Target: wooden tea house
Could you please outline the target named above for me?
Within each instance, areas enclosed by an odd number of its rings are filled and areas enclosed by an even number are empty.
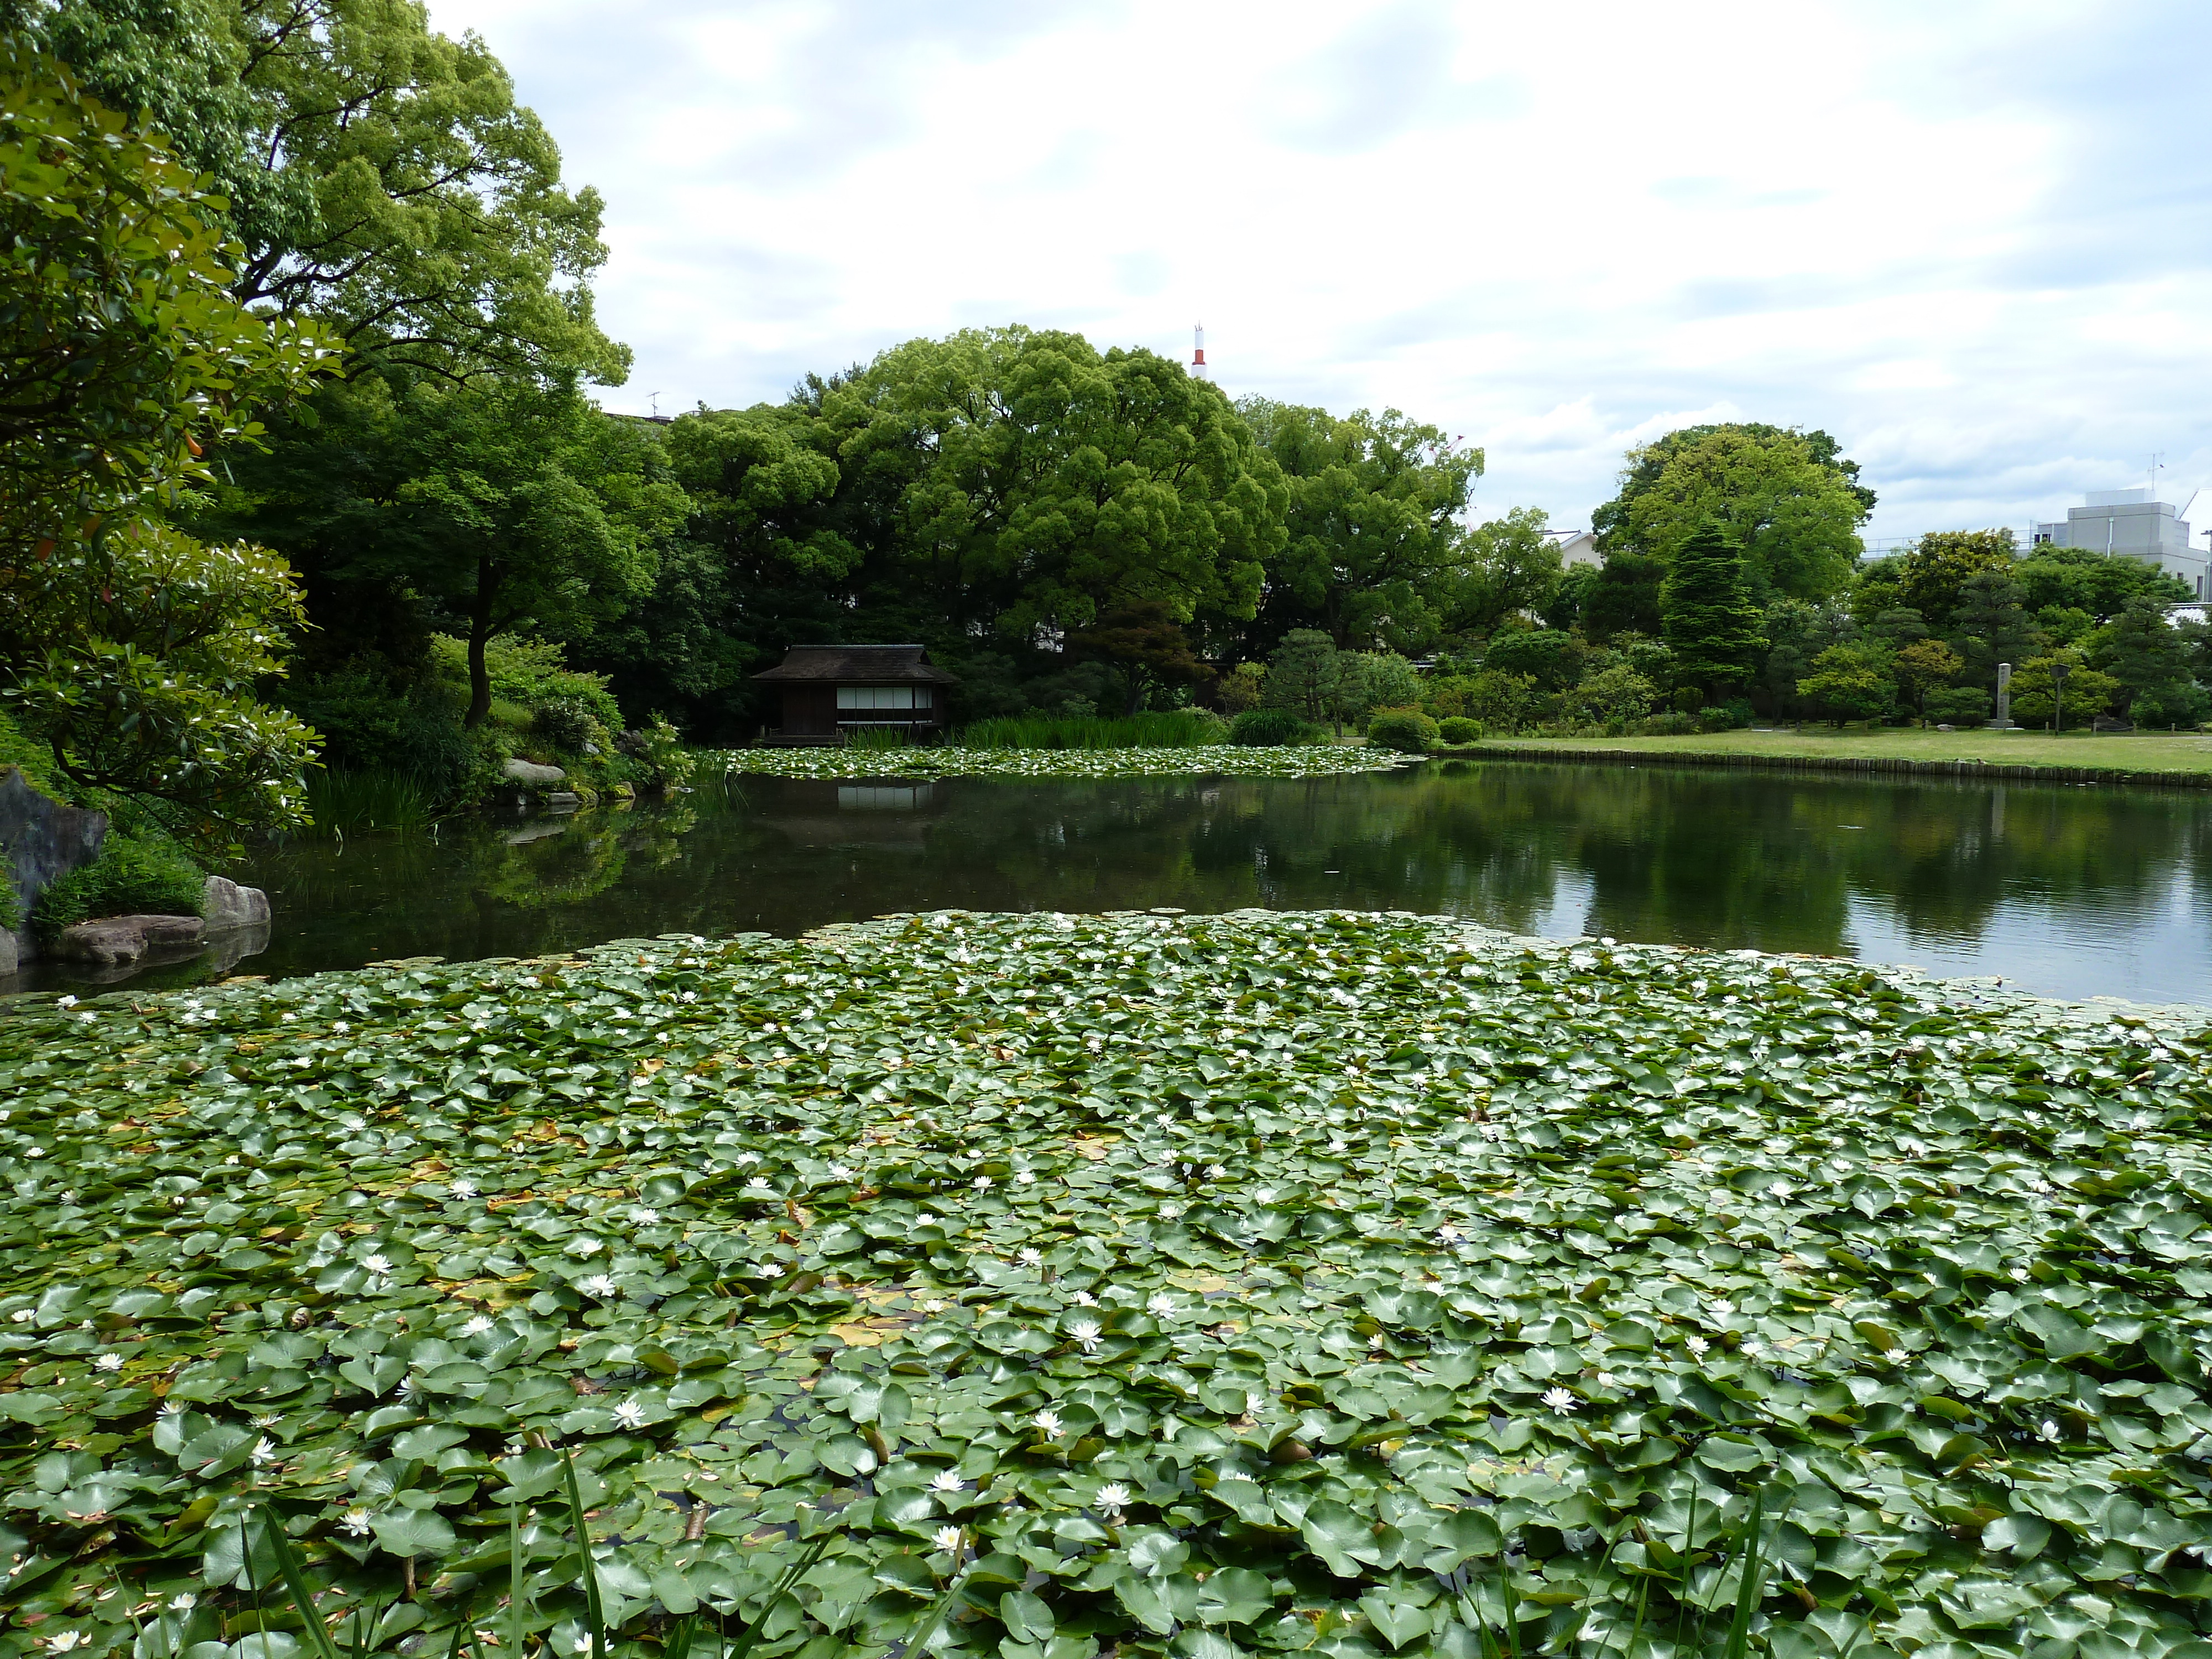
[[[957,678],[930,663],[927,648],[918,644],[854,646],[796,646],[788,647],[784,662],[752,678],[777,689],[781,697],[781,722],[764,732],[765,742],[791,744],[826,744],[878,733],[896,734],[916,744],[942,741],[946,732],[946,694]]]

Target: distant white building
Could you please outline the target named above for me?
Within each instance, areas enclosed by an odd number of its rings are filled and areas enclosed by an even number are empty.
[[[1571,571],[1579,568],[1601,568],[1605,562],[1605,554],[1597,548],[1594,532],[1589,530],[1546,532],[1559,547],[1563,568]]]
[[[2069,509],[2064,522],[2036,522],[2033,530],[2034,544],[2089,549],[2139,558],[2182,579],[2200,600],[2207,597],[2208,554],[2191,547],[2191,530],[2172,504],[2154,500],[2150,488],[2088,492],[2083,506]]]

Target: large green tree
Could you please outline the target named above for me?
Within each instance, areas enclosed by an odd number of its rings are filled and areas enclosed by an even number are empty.
[[[1742,556],[1724,527],[1715,521],[1702,527],[1676,548],[1659,596],[1663,638],[1673,653],[1674,676],[1679,682],[1703,688],[1710,701],[1750,681],[1766,643],[1759,630],[1759,612],[1746,598]]]
[[[688,502],[673,478],[656,428],[600,412],[567,377],[481,379],[462,386],[422,374],[368,377],[323,392],[313,402],[313,422],[295,422],[270,456],[239,468],[239,489],[225,496],[254,532],[291,554],[331,610],[401,594],[431,624],[450,629],[466,642],[471,685],[466,725],[481,723],[491,701],[485,650],[491,640],[514,630],[551,640],[579,640],[621,620],[653,589],[665,544],[682,523]]]
[[[18,23],[71,67],[93,93],[174,136],[185,164],[213,178],[227,228],[242,246],[228,281],[234,296],[259,311],[317,318],[351,345],[459,376],[560,368],[611,384],[623,378],[629,355],[596,326],[587,280],[605,258],[597,193],[562,186],[558,149],[536,115],[516,104],[511,78],[479,39],[437,34],[416,0],[5,0]]]
[[[1480,544],[1472,544],[1461,521],[1485,462],[1481,450],[1462,447],[1437,427],[1415,422],[1395,409],[1337,417],[1328,411],[1252,397],[1236,406],[1285,480],[1285,543],[1267,564],[1264,629],[1312,627],[1328,633],[1340,648],[1358,650],[1381,642],[1395,649],[1425,650],[1449,624],[1455,605],[1516,607],[1543,596],[1542,559],[1520,520],[1510,521]]]
[[[0,690],[28,731],[52,750],[56,770],[81,787],[108,787],[169,804],[176,827],[211,838],[297,822],[302,805],[298,775],[312,757],[312,732],[255,698],[255,683],[282,672],[287,628],[298,620],[298,592],[284,562],[256,546],[205,546],[167,521],[178,499],[211,479],[208,455],[257,441],[256,408],[300,392],[335,362],[335,345],[313,325],[251,312],[228,289],[237,249],[222,239],[195,173],[166,144],[88,96],[60,67],[9,38],[0,70]]]
[[[1869,566],[1855,589],[1852,599],[1855,613],[1868,620],[1886,611],[1904,608],[1916,610],[1928,625],[1939,630],[1950,628],[1960,605],[1967,582],[1976,575],[1992,571],[2018,577],[2015,541],[2009,529],[1924,532],[1906,551]]]
[[[1984,568],[1965,580],[1953,617],[1953,645],[1966,663],[1965,678],[1972,684],[1994,690],[2000,664],[2021,665],[2040,651],[2044,640],[2023,605],[2024,592],[2012,577],[2009,567]]]
[[[1856,465],[1837,456],[1834,441],[1824,434],[1789,431],[1756,423],[1686,428],[1629,453],[1617,496],[1593,514],[1601,546],[1610,553],[1624,547],[1668,560],[1711,520],[1717,520],[1741,551],[1747,592],[1760,605],[1777,595],[1816,599],[1841,592],[1849,584],[1861,546],[1856,530],[1871,509],[1874,493],[1856,483]]]

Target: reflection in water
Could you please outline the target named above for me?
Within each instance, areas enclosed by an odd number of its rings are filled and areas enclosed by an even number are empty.
[[[662,932],[793,933],[829,921],[924,908],[1102,910],[1172,905],[1195,911],[1334,906],[1448,913],[1517,931],[1866,957],[1959,974],[1994,974],[2046,994],[2211,1002],[2212,795],[1626,768],[1449,762],[1382,775],[1304,780],[949,781],[931,785],[748,780],[728,797],[703,791],[683,806],[583,813],[531,840],[495,825],[451,825],[432,836],[297,846],[263,855],[243,877],[272,890],[276,936],[246,972],[293,973],[406,955],[520,956]]]

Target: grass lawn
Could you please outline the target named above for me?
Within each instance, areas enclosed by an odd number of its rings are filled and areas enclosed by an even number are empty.
[[[2142,772],[2212,773],[2212,735],[1998,732],[1986,730],[1845,729],[1808,728],[1796,731],[1739,731],[1680,737],[1628,737],[1580,739],[1499,738],[1485,740],[1485,749],[1649,750],[1652,755],[1723,753],[1783,757],[1823,757],[1854,759],[1878,757],[1929,762],[1960,761],[2108,769]]]
[[[1832,960],[1510,939],[1438,917],[1242,914],[902,917],[795,939],[665,936],[538,962],[419,963],[181,994],[17,999],[0,1018],[0,1659],[315,1659],[293,1597],[314,1596],[345,1650],[399,1659],[737,1659],[721,1634],[759,1633],[763,1659],[930,1651],[1018,1659],[1603,1656],[2031,1655],[2202,1656],[2212,1531],[2211,1038],[2203,1012],[2058,1004]]]

